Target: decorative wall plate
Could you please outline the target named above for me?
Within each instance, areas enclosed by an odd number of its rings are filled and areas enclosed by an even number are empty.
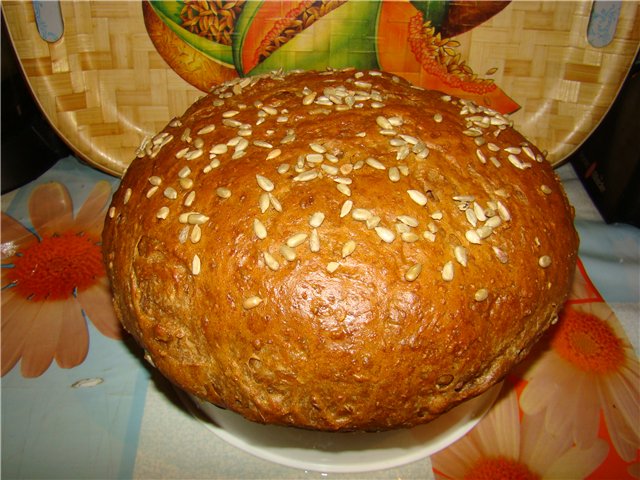
[[[134,157],[134,152],[145,136],[153,135],[173,117],[180,115],[213,84],[233,78],[280,68],[326,69],[354,66],[365,69],[386,69],[422,86],[473,99],[512,116],[515,124],[530,140],[548,152],[548,160],[555,165],[562,163],[594,130],[613,102],[636,56],[640,40],[640,3],[619,1],[507,2],[416,1],[400,0],[363,1],[325,0],[320,2],[284,0],[199,2],[186,0],[143,2],[99,1],[73,2],[2,2],[2,6],[11,39],[34,96],[53,127],[81,158],[107,172],[120,176]]]

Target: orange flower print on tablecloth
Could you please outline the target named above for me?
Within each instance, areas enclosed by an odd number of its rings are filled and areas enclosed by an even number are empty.
[[[607,430],[616,451],[625,462],[636,460],[640,441],[640,363],[613,312],[605,302],[569,303],[557,324],[551,331],[545,351],[535,359],[522,375],[528,382],[523,390],[520,402],[522,410],[529,415],[544,411],[543,423],[548,431],[566,435],[582,446],[591,446],[598,436],[600,413],[602,411]]]
[[[37,377],[48,369],[53,360],[62,368],[71,368],[83,362],[88,352],[89,336],[85,315],[103,335],[115,339],[121,338],[121,329],[112,307],[110,289],[102,261],[101,235],[105,212],[111,193],[111,185],[106,181],[100,181],[95,186],[74,218],[72,200],[66,187],[57,181],[37,186],[30,195],[28,206],[30,219],[35,234],[9,215],[2,213],[2,267],[1,374],[5,376],[20,360],[22,376]]]
[[[525,414],[520,421],[516,391],[509,382],[505,381],[501,393],[493,407],[471,432],[454,444],[435,454],[431,458],[433,468],[437,479],[502,480],[535,480],[545,478],[570,479],[579,479],[588,476],[601,464],[608,452],[608,444],[599,438],[588,447],[582,448],[574,445],[568,436],[551,434],[543,426],[542,413],[530,416]]]

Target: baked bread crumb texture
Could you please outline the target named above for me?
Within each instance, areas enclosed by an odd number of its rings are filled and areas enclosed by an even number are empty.
[[[152,138],[144,140],[112,200],[103,232],[103,246],[117,314],[156,367],[177,386],[203,399],[258,422],[332,431],[389,429],[423,424],[497,383],[525,355],[556,318],[568,294],[576,259],[578,240],[573,224],[573,213],[559,181],[541,152],[517,132],[508,117],[467,101],[415,87],[400,78],[380,71],[275,72],[229,81],[216,87]]]

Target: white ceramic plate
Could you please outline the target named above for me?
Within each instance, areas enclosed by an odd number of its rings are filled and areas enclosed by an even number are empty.
[[[501,388],[500,383],[483,394],[462,404],[430,423],[409,429],[375,433],[334,433],[310,431],[294,428],[262,425],[248,421],[236,413],[222,409],[193,397],[189,400],[185,394],[179,394],[196,417],[201,419],[206,427],[223,440],[257,457],[290,467],[327,473],[345,473],[364,472],[398,467],[431,455],[451,444],[463,436],[477,424],[493,404]],[[195,404],[212,422],[204,418],[195,411]]]

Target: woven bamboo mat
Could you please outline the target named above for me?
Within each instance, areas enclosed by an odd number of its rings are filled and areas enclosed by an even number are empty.
[[[173,116],[180,115],[202,92],[173,70],[151,40],[144,23],[142,2],[101,1],[59,2],[65,31],[60,39],[52,43],[44,41],[38,33],[32,2],[3,2],[2,7],[12,41],[29,84],[45,115],[63,139],[84,159],[99,169],[120,176],[134,157],[134,152],[144,137],[161,129]],[[512,115],[517,127],[532,141],[547,151],[550,163],[559,164],[580,145],[598,124],[614,99],[636,55],[640,39],[640,3],[627,1],[620,4],[620,16],[613,40],[605,47],[593,48],[586,39],[592,2],[538,2],[514,1],[487,22],[459,36],[459,53],[476,72],[495,71],[491,78],[522,108]],[[183,45],[178,55],[188,63],[193,57],[189,46]],[[161,41],[172,41],[172,32],[168,30],[161,35]],[[229,68],[225,75],[234,76],[235,72]]]

